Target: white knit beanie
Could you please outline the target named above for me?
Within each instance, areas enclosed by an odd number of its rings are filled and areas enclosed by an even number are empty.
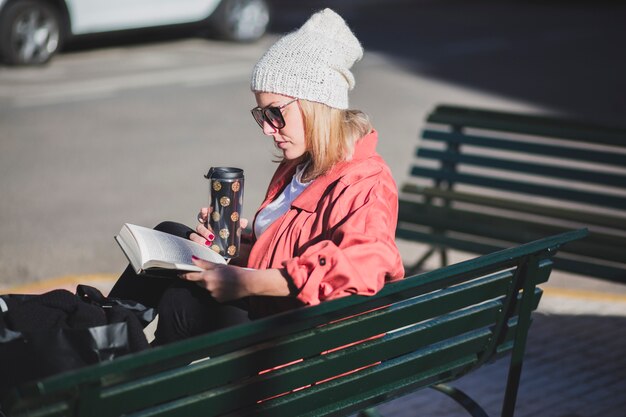
[[[363,50],[358,40],[346,24],[342,17],[332,10],[327,8],[312,15],[301,28],[282,37],[264,54],[254,67],[251,78],[251,90],[257,92],[267,92],[280,94],[326,104],[335,108],[348,109],[348,91],[354,89],[355,81],[350,69],[354,63],[362,58]]]

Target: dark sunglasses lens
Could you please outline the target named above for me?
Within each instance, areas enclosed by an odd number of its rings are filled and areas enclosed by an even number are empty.
[[[264,109],[264,114],[268,123],[277,129],[281,129],[285,126],[285,122],[280,109],[276,107],[271,107]]]
[[[263,112],[261,109],[257,108],[251,110],[252,115],[261,128],[263,128],[263,124],[264,120]]]

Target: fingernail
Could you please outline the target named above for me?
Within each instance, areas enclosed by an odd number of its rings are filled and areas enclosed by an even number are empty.
[[[211,245],[212,241],[210,240],[206,240],[205,243],[206,247],[207,246]]]
[[[201,258],[196,257],[198,256],[192,255],[192,259],[194,260],[198,260]]]
[[[210,241],[213,241],[215,239],[215,235],[212,233],[210,233],[208,237],[209,242]]]

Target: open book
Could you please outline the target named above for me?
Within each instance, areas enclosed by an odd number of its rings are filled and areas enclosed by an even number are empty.
[[[208,261],[225,264],[226,260],[219,254],[207,247],[186,239],[148,228],[126,223],[115,238],[136,272],[140,274],[161,275],[170,276],[176,271],[203,271],[192,263],[192,255]]]

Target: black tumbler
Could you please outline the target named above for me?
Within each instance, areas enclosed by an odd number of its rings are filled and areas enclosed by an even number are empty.
[[[210,182],[210,203],[211,211],[208,222],[216,236],[211,247],[214,251],[226,258],[233,258],[239,256],[241,231],[240,220],[243,204],[244,174],[242,169],[230,167],[211,167],[205,176]]]

